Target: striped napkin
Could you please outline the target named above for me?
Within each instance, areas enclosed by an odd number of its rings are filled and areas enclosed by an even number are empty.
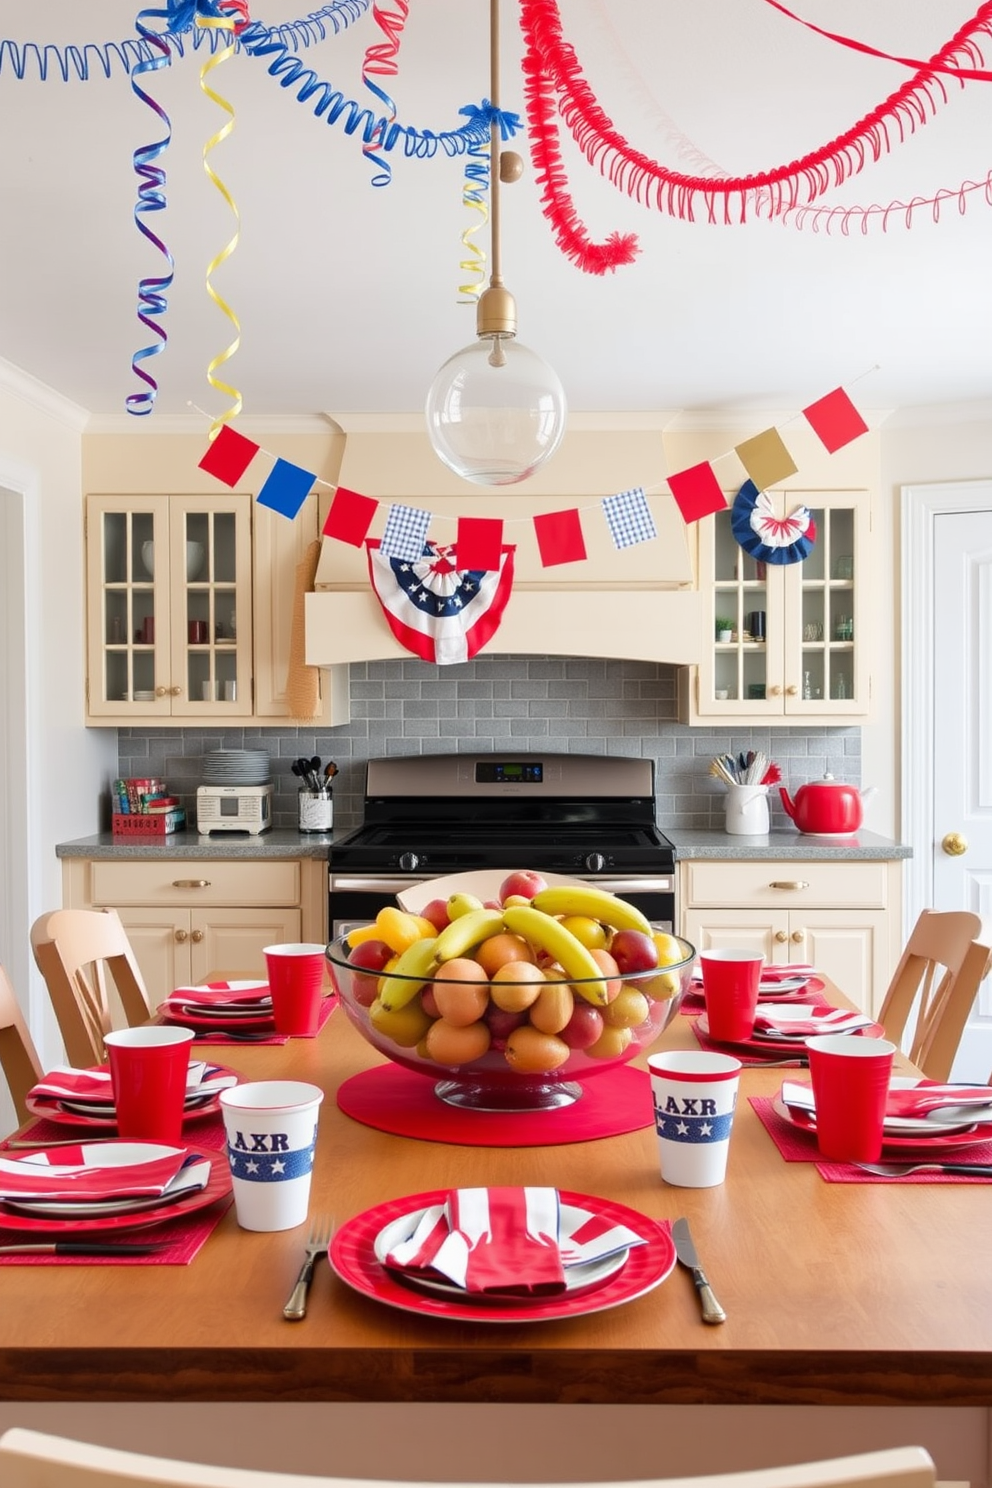
[[[558,1190],[544,1187],[489,1187],[452,1190],[445,1203],[430,1206],[423,1212],[410,1238],[395,1245],[386,1258],[386,1264],[412,1277],[443,1277],[470,1292],[541,1296],[555,1295],[566,1291],[565,1268],[593,1260],[645,1242],[625,1226],[572,1210],[576,1217],[564,1226]]]
[[[188,1010],[205,1009],[209,1011],[230,1010],[237,1013],[261,1015],[271,1013],[272,1003],[268,982],[218,982],[195,986],[183,986],[175,989],[161,1005],[161,1010]]]
[[[861,1028],[871,1026],[874,1020],[869,1016],[856,1011],[826,1007],[809,1009],[805,1016],[801,1015],[795,1006],[788,1004],[766,1004],[758,1008],[754,1025],[755,1033],[765,1039],[800,1040],[819,1034],[834,1033],[849,1033]]]
[[[57,1066],[30,1089],[29,1098],[40,1104],[71,1102],[76,1105],[91,1106],[100,1111],[112,1111],[114,1107],[113,1087],[109,1067],[105,1066],[89,1070],[80,1070],[65,1066]],[[219,1090],[238,1083],[238,1075],[231,1073],[219,1074],[217,1066],[211,1066],[203,1061],[191,1061],[187,1077],[186,1106],[198,1104]]]
[[[187,1149],[146,1145],[146,1156],[136,1161],[112,1164],[100,1160],[107,1155],[99,1145],[91,1144],[72,1150],[73,1161],[65,1161],[66,1153],[61,1151],[55,1161],[50,1153],[36,1152],[21,1158],[0,1158],[0,1199],[92,1202],[96,1199],[160,1196],[167,1191],[187,1164],[189,1156]],[[136,1151],[141,1151],[140,1144],[134,1144]]]

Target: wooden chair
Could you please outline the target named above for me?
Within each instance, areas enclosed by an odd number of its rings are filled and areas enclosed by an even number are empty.
[[[154,1488],[309,1488],[412,1488],[404,1484],[211,1466],[159,1458],[74,1441],[15,1427],[0,1436],[0,1477],[6,1488]],[[907,1446],[824,1461],[734,1473],[654,1480],[638,1483],[584,1485],[588,1488],[935,1488],[934,1462],[922,1447]]]
[[[67,1058],[74,1067],[84,1067],[104,1061],[103,1037],[113,1027],[113,1012],[109,992],[108,975],[116,990],[127,1025],[135,1026],[148,1020],[152,1012],[149,996],[125,930],[115,909],[83,910],[63,909],[42,914],[32,927],[31,939],[35,960],[45,980],[62,1035]]]
[[[888,1038],[901,1045],[928,1078],[940,1081],[948,1079],[980,983],[992,963],[992,948],[981,939],[984,924],[978,915],[963,911],[939,912],[924,909],[916,923],[889,986],[878,1018]],[[908,1027],[915,1005],[916,1012],[911,1034]]]
[[[0,1062],[11,1096],[19,1124],[25,1122],[31,1114],[26,1107],[26,1094],[42,1077],[43,1071],[41,1063],[16,999],[13,987],[4,968],[0,964]]]

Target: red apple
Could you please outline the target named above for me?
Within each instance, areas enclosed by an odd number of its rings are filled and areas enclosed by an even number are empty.
[[[529,901],[537,894],[548,887],[547,881],[538,873],[530,870],[522,870],[511,873],[502,883],[499,890],[499,900],[504,904],[509,896],[519,896]]]
[[[503,907],[500,901],[495,899],[491,899],[484,901],[484,907],[488,909],[501,910]]]
[[[492,1037],[490,1048],[502,1052],[505,1048],[507,1039],[514,1029],[527,1021],[527,1011],[511,1011],[502,1009],[491,1001],[483,1016],[483,1021],[489,1026]]]
[[[359,967],[376,975],[351,974],[352,995],[361,1006],[369,1007],[376,998],[378,986],[378,974],[395,954],[391,948],[379,939],[370,939],[361,942],[349,952],[349,962],[352,967]]]
[[[570,1020],[557,1036],[571,1048],[579,1050],[587,1048],[597,1042],[604,1029],[604,1022],[601,1012],[591,1004],[577,999]]]
[[[447,907],[447,900],[439,898],[435,898],[427,903],[419,912],[422,918],[429,920],[439,932],[451,922]]]
[[[632,929],[625,929],[616,931],[611,941],[609,949],[621,974],[637,973],[656,969],[658,965],[658,951],[653,939],[648,934]]]
[[[421,1004],[425,1013],[433,1020],[441,1016],[440,1010],[437,1003],[432,987],[425,985],[420,994]]]

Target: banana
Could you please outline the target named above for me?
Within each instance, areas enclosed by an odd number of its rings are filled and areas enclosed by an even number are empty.
[[[405,1006],[421,989],[425,981],[431,977],[437,965],[436,950],[437,938],[423,938],[416,941],[398,956],[390,967],[389,974],[383,977],[379,992],[379,1002],[384,1012],[394,1012]]]
[[[551,955],[572,981],[574,989],[587,1001],[598,1007],[607,1005],[609,1000],[606,983],[599,967],[587,948],[556,918],[533,907],[533,901],[531,906],[515,906],[504,908],[503,917],[507,929],[526,938],[529,942]]]
[[[532,900],[532,906],[550,916],[565,915],[582,915],[598,920],[616,929],[634,929],[650,935],[653,931],[650,922],[635,906],[613,894],[593,886],[572,886],[564,885],[541,890]]]
[[[445,962],[464,956],[475,946],[505,929],[502,910],[481,908],[464,914],[453,920],[441,931],[436,940],[435,952],[438,962]]]

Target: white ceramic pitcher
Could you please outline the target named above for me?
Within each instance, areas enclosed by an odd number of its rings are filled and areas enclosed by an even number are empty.
[[[727,833],[736,835],[753,834],[768,834],[770,827],[768,800],[768,786],[759,784],[728,784],[725,811],[725,829]]]

